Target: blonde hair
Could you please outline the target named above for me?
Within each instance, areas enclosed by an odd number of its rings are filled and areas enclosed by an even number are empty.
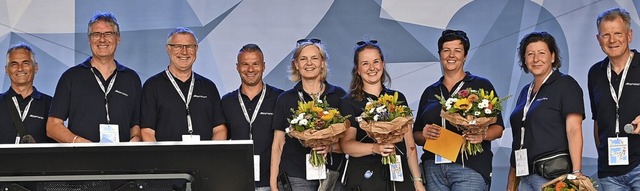
[[[328,60],[328,56],[323,45],[318,42],[319,43],[310,42],[306,41],[308,42],[302,42],[297,44],[295,50],[294,48],[294,53],[291,60],[291,64],[289,68],[289,79],[294,82],[298,82],[301,81],[301,76],[298,70],[296,70],[295,63],[297,59],[300,55],[303,49],[309,46],[313,46],[317,47],[319,51],[323,61],[325,62],[325,66],[321,69],[320,77],[321,81],[325,81],[327,77],[328,69],[327,70],[328,64],[326,64],[326,62]]]

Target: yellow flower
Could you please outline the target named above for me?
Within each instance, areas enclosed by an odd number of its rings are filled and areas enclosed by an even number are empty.
[[[462,110],[469,110],[471,107],[471,102],[466,98],[460,98],[462,99],[458,99],[458,101],[454,104],[454,108]]]
[[[321,119],[325,121],[329,121],[332,120],[335,114],[331,112],[328,112],[328,113],[321,116]]]
[[[323,111],[323,109],[319,107],[317,107],[314,105],[311,106],[311,111],[319,114],[320,116]]]
[[[397,113],[404,113],[405,112],[405,108],[407,108],[402,105],[398,106],[395,108],[395,109]]]

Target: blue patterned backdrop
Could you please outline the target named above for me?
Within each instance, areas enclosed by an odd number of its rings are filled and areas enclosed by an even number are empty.
[[[573,76],[585,90],[584,99],[589,100],[586,91],[586,75],[589,67],[604,57],[596,40],[595,18],[602,11],[612,7],[623,7],[631,12],[633,28],[639,29],[638,0],[591,0],[569,1],[531,0],[405,0],[401,1],[377,0],[322,1],[304,0],[284,0],[274,1],[252,0],[185,0],[181,1],[167,0],[144,1],[140,0],[41,0],[33,1],[1,0],[0,6],[0,49],[5,50],[12,44],[22,41],[34,46],[40,68],[34,84],[42,91],[51,95],[62,72],[84,60],[90,53],[86,33],[88,19],[97,11],[111,11],[117,15],[121,28],[121,41],[116,54],[116,59],[138,72],[143,80],[165,68],[169,64],[164,47],[167,33],[174,27],[183,26],[191,28],[200,40],[200,47],[194,70],[214,81],[222,94],[237,89],[240,83],[235,67],[238,48],[247,43],[256,43],[264,50],[266,63],[265,82],[283,89],[289,89],[294,84],[285,77],[296,39],[311,37],[320,38],[328,47],[330,73],[328,81],[343,87],[348,87],[352,62],[354,42],[365,39],[378,39],[383,49],[392,79],[391,88],[404,92],[412,108],[416,108],[419,97],[425,87],[438,79],[441,75],[437,51],[437,40],[442,30],[448,28],[465,30],[472,41],[465,68],[472,73],[491,79],[500,95],[516,95],[523,86],[533,79],[523,73],[518,65],[517,44],[526,33],[543,30],[549,32],[558,39],[563,65],[560,70]],[[503,190],[505,186],[508,160],[512,138],[509,124],[502,138],[494,141],[492,149],[495,154],[492,190]],[[585,103],[587,115],[584,123],[584,170],[587,175],[594,176],[597,155],[592,135],[593,129],[589,105]],[[515,99],[510,99],[506,107],[505,118],[510,115]],[[0,83],[4,92],[10,85],[9,78],[5,76]],[[634,41],[631,47],[640,47]]]

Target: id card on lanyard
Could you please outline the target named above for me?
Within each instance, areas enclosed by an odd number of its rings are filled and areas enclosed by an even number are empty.
[[[443,164],[452,163],[452,161],[445,158],[437,154],[433,154],[435,155],[434,158],[435,164]],[[464,81],[461,81],[456,88],[451,94],[450,97],[457,94],[462,87],[465,83]],[[442,127],[446,129],[446,120],[443,118],[441,118],[441,123]],[[441,97],[444,98],[443,91],[441,87],[440,91]]]
[[[533,102],[535,102],[537,95],[541,90],[544,84],[553,73],[556,70],[552,70],[544,79],[541,83],[540,87],[536,93],[535,93],[532,98],[531,93],[532,95],[535,80],[530,83],[527,94],[525,105],[523,109],[523,114],[521,122],[521,131],[520,148],[515,151],[516,172],[516,176],[524,176],[529,175],[529,168],[527,148],[523,148],[524,143],[525,131],[525,124],[528,112]]]
[[[182,140],[188,142],[196,142],[200,140],[201,140],[199,135],[194,135],[193,132],[192,120],[191,118],[189,106],[192,98],[193,96],[193,91],[195,84],[195,80],[196,80],[193,72],[191,72],[191,80],[188,91],[188,94],[185,98],[185,96],[180,89],[175,80],[173,76],[170,72],[169,69],[166,69],[165,72],[167,76],[174,88],[177,92],[185,104],[187,121],[188,135],[182,135]]]
[[[106,118],[107,124],[99,124],[100,138],[100,143],[109,142],[119,142],[119,128],[118,124],[111,124],[110,121],[109,106],[109,102],[108,95],[112,89],[117,77],[118,73],[116,70],[114,76],[109,82],[108,86],[106,88],[102,82],[98,77],[93,68],[90,69],[94,75],[94,77],[104,94],[105,108],[106,114]]]
[[[612,84],[612,76],[611,72],[612,68],[612,64],[610,60],[607,70],[607,76],[610,92],[613,99],[615,103],[616,108],[615,112],[616,116],[615,123],[615,131],[616,137],[609,137],[607,141],[608,145],[608,164],[612,166],[619,165],[629,165],[629,146],[627,137],[619,137],[620,128],[619,109],[619,102],[623,92],[624,85],[628,72],[634,53],[631,52],[628,59],[623,71],[619,86],[618,87],[618,92],[616,92]]]
[[[261,105],[265,97],[266,91],[266,84],[263,83],[263,85],[259,100],[252,114],[251,118],[249,118],[249,115],[241,95],[241,90],[239,89],[237,90],[238,98],[239,103],[244,116],[249,125],[249,139],[252,140],[252,129],[253,131],[252,125],[256,118],[257,118],[257,114],[259,113]],[[258,155],[254,155],[254,181],[260,181],[260,156]]]

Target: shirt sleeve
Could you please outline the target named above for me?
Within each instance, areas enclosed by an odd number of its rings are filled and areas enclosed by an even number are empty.
[[[211,95],[213,95],[212,99],[211,97],[212,102],[213,112],[213,127],[226,123],[222,109],[220,95],[218,90],[216,86],[213,82],[211,82],[212,84]]]
[[[285,97],[286,92],[279,96],[276,102],[276,106],[274,112],[273,118],[272,129],[276,130],[285,131],[285,127],[286,129],[288,127],[287,122],[286,120],[289,115],[288,115],[290,112],[286,105],[286,95]]]
[[[136,125],[140,125],[141,123],[140,117],[141,113],[141,97],[142,87],[140,79],[138,75],[136,73],[135,78],[135,90],[134,97],[135,95],[134,105],[134,109],[131,118],[131,124],[130,126],[132,127]]]
[[[420,99],[420,100],[417,112],[416,110],[415,122],[413,128],[413,132],[421,132],[426,124],[428,123],[424,117],[422,116],[425,115],[425,111],[430,103],[430,97],[434,95],[434,93],[430,87],[432,86],[428,86],[424,91]]]
[[[56,87],[55,93],[51,104],[49,116],[58,118],[64,120],[68,119],[70,107],[72,81],[71,76],[69,72],[71,69],[63,73]]]
[[[568,85],[564,86],[561,100],[562,114],[565,117],[571,113],[576,113],[581,114],[583,119],[585,116],[583,96],[583,92],[577,81],[571,77],[567,75],[567,84]]]
[[[156,129],[157,113],[157,90],[153,82],[153,77],[148,79],[144,85],[142,89],[141,101],[140,114],[140,120],[141,128],[147,128]]]

